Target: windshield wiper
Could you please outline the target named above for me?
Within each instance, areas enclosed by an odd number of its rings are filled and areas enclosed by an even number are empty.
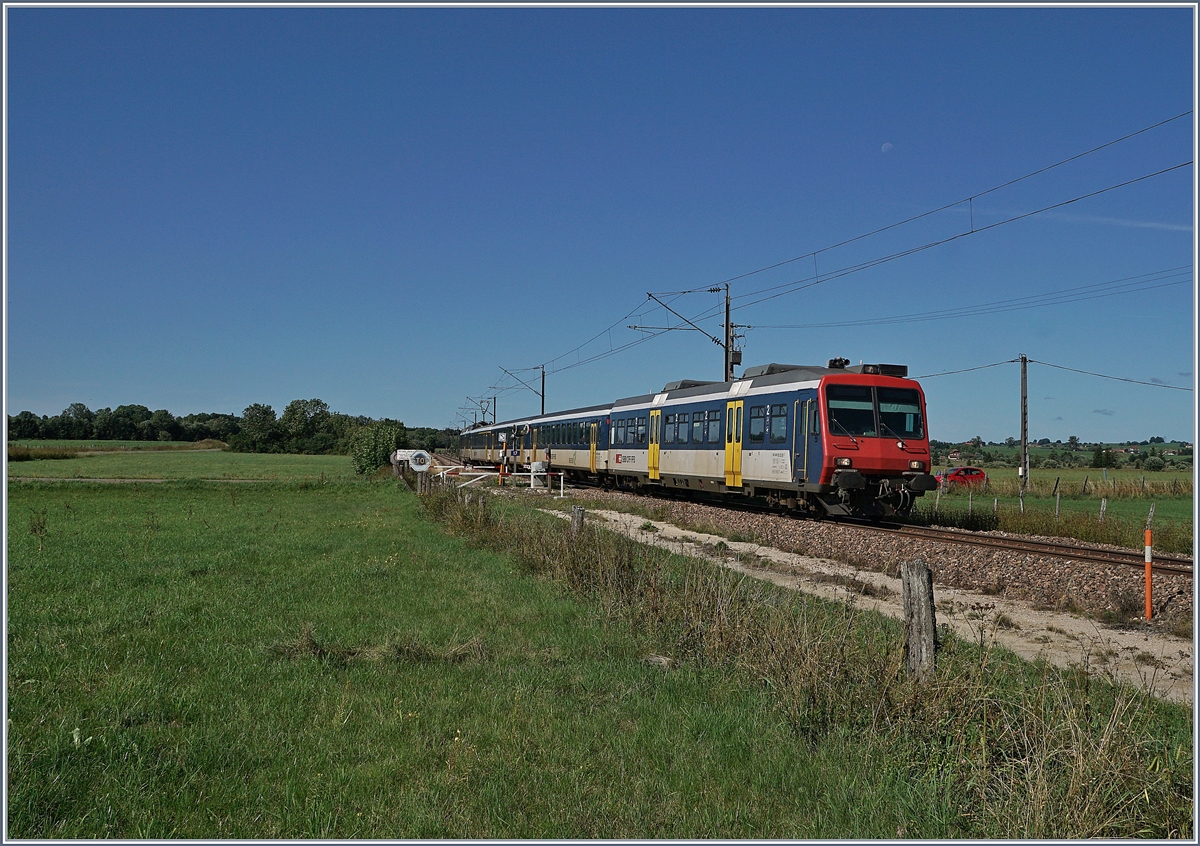
[[[836,418],[832,413],[829,416],[831,423],[841,429],[851,440],[856,446],[858,442],[854,437]]]
[[[906,449],[903,437],[894,432],[883,420],[880,414],[879,422],[882,429],[892,434],[892,436],[896,437],[900,445],[900,449]]]

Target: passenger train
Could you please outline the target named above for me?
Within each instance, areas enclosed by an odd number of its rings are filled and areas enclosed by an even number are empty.
[[[778,507],[816,515],[882,517],[909,513],[915,498],[937,488],[931,472],[924,397],[919,383],[907,378],[907,366],[883,364],[850,365],[844,358],[830,360],[827,367],[771,364],[747,369],[742,377],[728,382],[685,380],[668,383],[661,391],[598,405],[471,427],[461,434],[459,456],[465,463],[528,470],[535,462],[570,479],[635,490],[653,488],[731,497],[759,497]]]

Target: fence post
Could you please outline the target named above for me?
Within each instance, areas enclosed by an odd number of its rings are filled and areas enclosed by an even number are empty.
[[[1153,611],[1152,602],[1153,589],[1152,584],[1152,524],[1154,513],[1154,505],[1152,502],[1146,524],[1145,535],[1145,616],[1147,621],[1151,620]]]
[[[903,608],[905,624],[905,657],[907,672],[918,680],[926,679],[936,669],[936,621],[934,601],[932,572],[922,559],[901,562],[901,568]]]
[[[972,514],[973,506],[973,490],[969,489],[968,492],[969,499],[968,500],[968,514],[969,518]]]
[[[582,529],[584,520],[585,510],[583,506],[572,506],[570,529],[572,537],[577,537]]]
[[[1086,494],[1088,478],[1089,478],[1086,474],[1085,478],[1082,484],[1081,491],[1081,496]]]
[[[1103,497],[1100,506],[1099,522],[1102,523],[1104,522],[1106,509],[1107,505],[1107,499]]]
[[[1060,509],[1061,491],[1055,495],[1056,497],[1055,520],[1058,521],[1060,513]]]
[[[1061,477],[1056,477],[1055,485],[1052,491],[1052,495],[1058,495],[1058,488]]]

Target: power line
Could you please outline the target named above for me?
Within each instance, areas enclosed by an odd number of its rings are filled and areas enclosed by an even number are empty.
[[[1191,109],[1172,117],[1161,121],[1057,162],[1038,169],[962,199],[942,206],[811,252],[785,260],[723,280],[719,284],[725,284],[783,266],[804,259],[812,258],[823,252],[829,251],[933,215],[992,193],[1066,164],[1167,124],[1191,114]],[[680,293],[689,293],[707,290],[702,288]]]
[[[1021,310],[1064,304],[1149,290],[1192,282],[1190,265],[1104,282],[1064,289],[1059,291],[948,309],[895,316],[844,321],[788,325],[756,324],[746,327],[753,329],[807,329],[882,325],[950,319]]]
[[[1192,392],[1192,388],[1179,387],[1160,383],[1142,381],[1085,371],[1035,360],[1030,358],[1029,362],[1077,373],[1094,376],[1101,378],[1144,385],[1153,387]]]
[[[1005,364],[1017,363],[1021,360],[1018,358],[959,370],[930,374],[924,376],[916,377],[918,379],[927,379],[941,376],[959,374],[985,369],[998,366]]]
[[[1068,371],[1101,378],[1159,388],[1164,388],[1183,391],[1192,392],[1191,388],[1181,387],[1114,376],[1076,369],[1033,359],[1027,358],[1028,362]],[[923,380],[941,376],[959,374],[1020,362],[1020,358],[1016,358],[975,367],[952,371],[930,374],[915,378]]]
[[[816,274],[812,277],[754,291],[735,297],[741,299],[775,291],[779,292],[735,307],[741,309],[760,303],[935,247],[975,233],[985,231],[1163,174],[1193,164],[1189,161],[1165,169],[979,228],[972,226],[970,230],[939,240],[837,270],[823,276]],[[1191,114],[1189,110],[1131,133],[960,200],[809,253],[729,278],[721,284],[744,278],[806,258],[816,259],[819,253],[828,251],[921,219],[1012,185],[1157,128]],[[547,373],[557,373],[600,360],[627,350],[658,336],[667,330],[646,334],[636,340],[585,358],[578,358],[580,351],[604,335],[620,325],[645,305],[641,304],[575,348],[528,369],[545,367]],[[674,296],[716,290],[712,286],[670,293]],[[704,320],[716,316],[711,307],[697,314],[694,320]],[[577,361],[558,367],[552,366],[573,354],[577,356]]]
[[[840,269],[822,277],[811,277],[741,295],[740,298],[773,291],[778,292],[735,307],[741,309],[842,277],[966,237],[980,233],[1077,202],[1194,164],[1190,160],[1167,168],[1015,216],[982,227],[976,228],[922,245]]]

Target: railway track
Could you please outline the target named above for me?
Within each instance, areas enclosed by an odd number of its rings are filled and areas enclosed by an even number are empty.
[[[843,518],[824,518],[828,521],[879,532],[905,536],[913,539],[1005,550],[1041,556],[1093,563],[1117,564],[1144,569],[1144,551],[1099,549],[1074,543],[992,535],[956,529],[912,526],[907,524]],[[1152,571],[1161,575],[1193,575],[1193,559],[1183,556],[1155,553],[1152,560]],[[720,504],[724,507],[751,512],[780,515],[779,509],[751,502],[697,499],[689,500],[707,504]],[[677,498],[669,493],[652,490],[644,491],[651,496],[673,499]],[[567,487],[592,487],[574,482]]]
[[[1061,541],[1049,541],[991,535],[953,529],[914,526],[897,523],[873,523],[866,521],[852,521],[852,525],[871,530],[901,535],[915,539],[950,543],[1020,552],[1036,555],[1107,564],[1120,564],[1144,569],[1144,554],[1135,551],[1098,549]],[[1191,558],[1166,554],[1154,554],[1151,570],[1162,575],[1193,575],[1193,562]]]

